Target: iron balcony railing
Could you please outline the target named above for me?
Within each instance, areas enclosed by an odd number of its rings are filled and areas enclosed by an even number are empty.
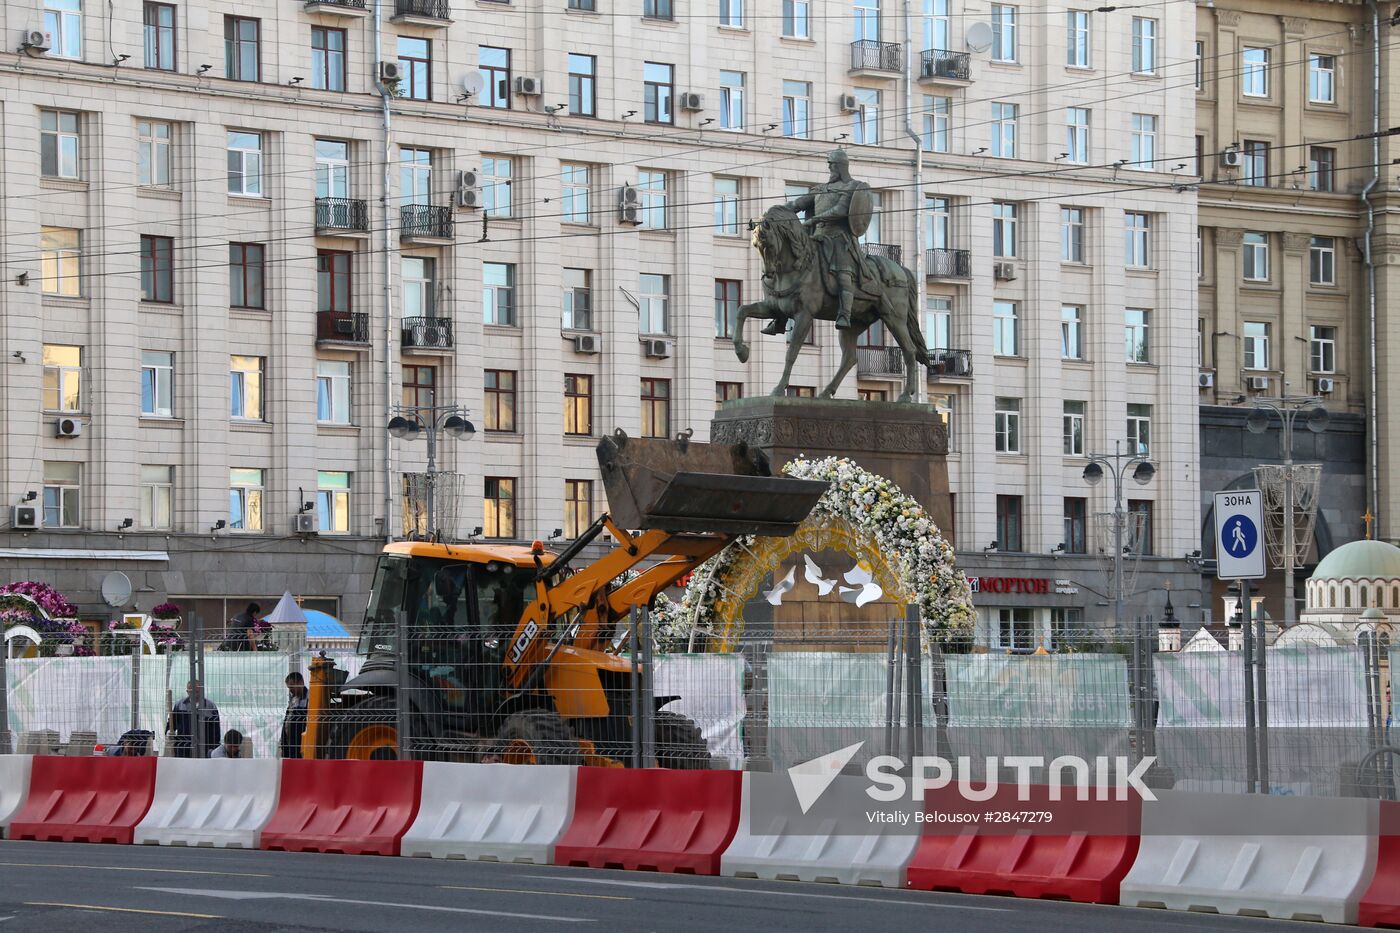
[[[865,377],[900,376],[904,374],[903,351],[897,347],[881,346],[857,346],[856,351],[857,355],[856,359],[858,376]]]
[[[891,43],[874,40],[857,40],[851,43],[851,71],[871,70],[898,73],[903,69],[902,50],[900,43]]]
[[[365,200],[331,197],[318,197],[315,204],[317,229],[356,232],[368,232],[369,220],[367,206]]]
[[[926,250],[925,262],[926,266],[926,276],[936,278],[971,278],[971,256],[969,250],[938,248]]]
[[[973,376],[972,356],[971,351],[962,349],[930,348],[928,370],[930,377],[943,377],[966,378]]]
[[[451,5],[449,0],[395,0],[395,10],[397,16],[414,16],[442,20],[450,20]]]
[[[369,313],[325,310],[317,311],[317,340],[359,344],[369,344]]]
[[[449,349],[454,346],[452,322],[450,318],[438,317],[413,317],[402,319],[402,346],[406,348],[435,349]]]
[[[920,75],[925,78],[942,78],[958,80],[970,80],[970,53],[936,49],[923,50]]]
[[[902,251],[900,246],[891,244],[871,243],[866,243],[865,248],[866,254],[872,256],[882,256],[892,260],[897,263],[900,263],[902,259]]]
[[[401,207],[401,239],[426,238],[451,239],[454,235],[454,225],[451,207],[422,204],[409,204]]]

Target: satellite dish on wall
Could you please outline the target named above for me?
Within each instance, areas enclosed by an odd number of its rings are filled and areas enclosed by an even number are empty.
[[[984,22],[975,22],[968,27],[965,38],[965,42],[968,48],[975,52],[985,52],[991,47],[993,40],[993,33],[990,25]]]
[[[132,596],[132,585],[128,577],[122,571],[112,571],[103,578],[100,589],[104,601],[113,608],[120,608],[126,605]]]
[[[463,78],[461,83],[464,94],[475,97],[479,96],[484,89],[485,85],[485,80],[479,72],[474,71],[466,74]]]

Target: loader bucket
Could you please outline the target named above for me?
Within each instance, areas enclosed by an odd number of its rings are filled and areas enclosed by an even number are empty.
[[[792,534],[828,489],[828,482],[773,476],[767,456],[762,451],[742,443],[733,445],[692,442],[686,434],[675,439],[631,438],[620,430],[600,441],[597,451],[612,519],[624,528],[663,531],[784,536]]]

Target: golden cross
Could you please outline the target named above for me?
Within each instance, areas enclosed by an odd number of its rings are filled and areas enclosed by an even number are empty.
[[[1369,540],[1372,536],[1372,524],[1376,517],[1373,515],[1368,507],[1365,513],[1361,516],[1366,525],[1366,538]]]

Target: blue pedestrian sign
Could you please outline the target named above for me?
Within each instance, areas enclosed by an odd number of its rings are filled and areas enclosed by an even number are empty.
[[[1262,523],[1262,493],[1256,489],[1215,493],[1215,510],[1217,577],[1223,580],[1258,579],[1266,576],[1265,553],[1260,534]]]

